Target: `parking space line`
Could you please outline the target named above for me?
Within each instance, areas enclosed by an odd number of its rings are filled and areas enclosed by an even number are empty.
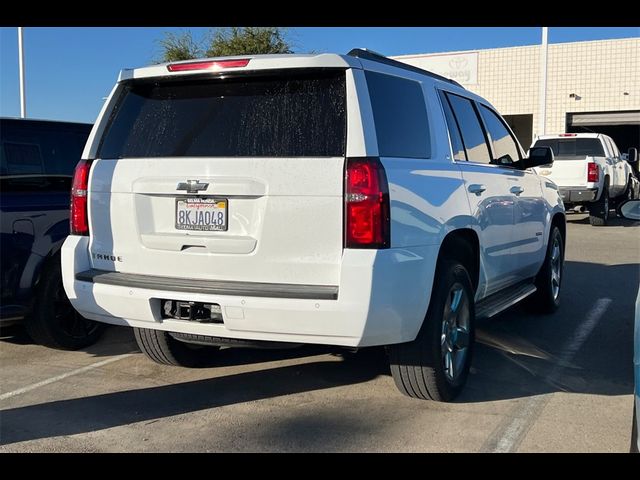
[[[133,355],[134,354],[129,353],[106,359],[66,373],[59,375],[50,378],[27,386],[10,392],[4,393],[0,395],[0,400],[4,400],[33,390],[75,375],[81,374],[86,372],[103,366],[123,359]]]
[[[517,447],[530,427],[540,415],[543,408],[549,400],[551,395],[540,395],[526,399],[524,405],[521,404],[515,407],[515,417],[509,422],[498,427],[498,431],[491,435],[482,451],[505,453],[514,451]],[[569,364],[592,332],[612,302],[611,298],[602,298],[597,300],[587,315],[585,321],[580,324],[573,334],[562,347],[557,363],[544,379],[552,385],[558,381],[564,366]]]

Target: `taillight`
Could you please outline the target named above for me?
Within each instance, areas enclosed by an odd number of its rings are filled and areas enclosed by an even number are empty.
[[[167,69],[172,72],[217,69],[225,68],[244,67],[249,63],[250,59],[231,59],[229,60],[205,61],[190,62],[186,63],[171,64],[167,65]]]
[[[384,168],[379,159],[371,157],[347,159],[345,174],[345,248],[388,248],[390,244],[390,210],[388,184]]]
[[[89,173],[91,165],[91,160],[83,160],[79,161],[75,169],[72,186],[71,194],[70,217],[70,233],[73,235],[89,235],[88,214],[88,185]]]
[[[593,162],[589,162],[591,163],[588,163],[588,170],[587,181],[597,183],[599,180],[599,168],[597,164]]]

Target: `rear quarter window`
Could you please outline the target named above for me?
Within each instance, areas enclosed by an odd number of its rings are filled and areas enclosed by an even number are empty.
[[[431,154],[429,124],[422,87],[418,82],[380,73],[367,71],[365,73],[374,119],[379,152],[379,156],[417,158],[429,158]]]

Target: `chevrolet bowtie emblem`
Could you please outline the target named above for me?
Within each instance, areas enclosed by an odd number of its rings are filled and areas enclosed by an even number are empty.
[[[209,183],[199,182],[199,180],[188,180],[185,182],[181,182],[177,184],[177,190],[186,190],[187,193],[196,193],[201,190],[205,190],[209,187]]]

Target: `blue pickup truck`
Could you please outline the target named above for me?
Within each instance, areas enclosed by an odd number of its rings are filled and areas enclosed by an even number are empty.
[[[71,184],[75,165],[79,160],[91,128],[90,124],[2,118],[0,122],[0,209],[1,213],[0,264],[1,273],[0,326],[4,327],[12,323],[24,322],[27,331],[34,341],[53,348],[75,349],[84,347],[96,341],[101,333],[100,324],[84,319],[71,306],[62,287],[59,249],[69,232],[69,208]]]

